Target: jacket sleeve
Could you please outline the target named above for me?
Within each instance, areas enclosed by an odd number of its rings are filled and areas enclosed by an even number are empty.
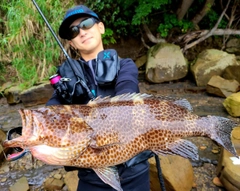
[[[135,93],[133,92],[139,93],[138,78],[138,70],[136,65],[133,61],[133,60],[128,58],[126,59],[121,59],[120,64],[120,71],[119,71],[116,83],[115,90],[115,94],[118,95],[125,93]]]

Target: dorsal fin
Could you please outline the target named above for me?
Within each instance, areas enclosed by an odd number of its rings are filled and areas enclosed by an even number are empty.
[[[180,99],[173,102],[174,103],[178,105],[183,107],[192,112],[193,110],[192,106],[188,100],[184,99]]]
[[[192,105],[190,103],[187,99],[177,98],[170,97],[168,96],[164,96],[158,95],[155,97],[161,100],[163,100],[170,101],[179,106],[183,107],[188,110],[192,112],[193,110]]]
[[[130,101],[130,100],[134,101],[143,100],[147,98],[154,98],[154,96],[149,94],[141,93],[125,93],[127,94],[123,94],[112,97],[108,96],[104,97],[99,96],[95,99],[94,100],[90,100],[87,105],[92,106],[96,105],[96,104],[108,102],[114,103],[124,101]]]
[[[126,93],[124,94],[119,95],[112,97],[108,96],[104,97],[98,96],[96,99],[89,101],[87,105],[89,106],[93,106],[98,104],[101,103],[109,102],[114,103],[124,101],[129,101],[131,100],[135,102],[136,101],[140,101],[146,99],[156,99],[170,101],[177,105],[178,105],[185,108],[190,111],[192,111],[193,110],[191,104],[185,99],[174,98],[166,96],[158,96],[160,95],[155,96],[150,94],[142,93]]]

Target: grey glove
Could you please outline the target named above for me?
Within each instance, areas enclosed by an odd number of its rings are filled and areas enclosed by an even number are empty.
[[[124,163],[126,167],[130,167],[134,165],[138,164],[145,161],[154,156],[154,153],[153,152],[149,150],[150,151],[146,151],[142,152],[129,160]]]

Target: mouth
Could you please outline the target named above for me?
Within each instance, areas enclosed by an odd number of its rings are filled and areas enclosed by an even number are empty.
[[[21,137],[22,133],[22,127],[17,127],[15,128],[10,129],[7,133],[7,140],[3,142],[3,146],[7,148],[11,145],[10,141],[16,138]],[[29,150],[23,149],[20,147],[12,147],[12,152],[11,154],[7,154],[7,156],[5,155],[6,160],[9,161],[14,161],[19,159],[23,157],[28,151]],[[10,145],[9,144],[10,142]]]
[[[23,157],[24,155],[25,157],[25,153],[26,154],[30,151],[26,150],[22,150],[22,151],[11,154],[9,154],[6,156],[6,160],[9,161],[15,161]]]
[[[93,38],[91,37],[87,38],[82,41],[82,45],[83,44],[87,42],[91,39]]]

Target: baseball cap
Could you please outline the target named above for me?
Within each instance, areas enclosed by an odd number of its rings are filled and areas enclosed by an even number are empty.
[[[97,14],[87,7],[83,5],[79,5],[69,9],[66,13],[62,22],[59,28],[59,36],[64,39],[68,39],[68,29],[71,24],[77,19],[81,17],[88,16],[96,18],[98,20],[100,20]]]

